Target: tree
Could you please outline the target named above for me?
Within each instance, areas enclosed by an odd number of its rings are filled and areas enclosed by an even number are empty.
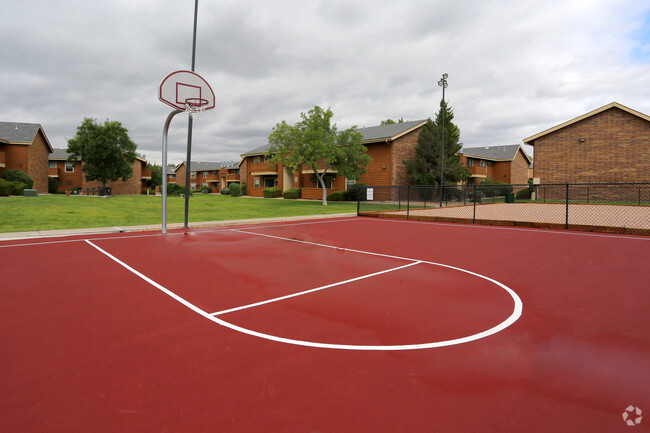
[[[387,119],[381,122],[380,125],[386,125],[400,123],[404,123],[404,119],[402,118],[401,118],[396,121],[390,118]]]
[[[457,182],[469,178],[471,174],[467,168],[463,166],[457,153],[462,148],[458,142],[460,137],[460,130],[453,122],[453,110],[449,109],[445,101],[441,101],[439,111],[436,116],[436,122],[429,119],[420,132],[413,159],[404,161],[411,185],[438,185],[440,181],[440,168],[442,133],[442,114],[444,109],[445,116],[444,129],[444,183],[451,182]]]
[[[150,188],[155,189],[157,186],[162,185],[162,174],[163,170],[162,166],[158,165],[154,163],[147,163],[147,167],[151,172],[151,179],[147,181],[147,186]]]
[[[292,172],[300,170],[303,166],[312,169],[322,190],[323,205],[327,206],[327,194],[324,178],[326,174],[336,170],[338,175],[343,176],[348,179],[358,180],[365,172],[365,167],[371,159],[366,152],[366,147],[361,144],[363,135],[356,131],[356,125],[338,133],[336,124],[330,124],[334,113],[329,109],[325,111],[320,106],[316,106],[306,114],[301,112],[301,120],[291,127],[284,120],[276,125],[269,137],[270,146],[266,155],[272,166],[276,166],[281,163]]]
[[[100,181],[104,187],[107,181],[116,181],[121,178],[127,181],[133,174],[132,165],[135,161],[137,156],[136,150],[137,146],[128,136],[128,131],[117,121],[112,121],[107,120],[102,124],[97,123],[96,119],[85,118],[77,129],[76,136],[68,141],[67,151],[70,155],[67,160],[73,163],[78,160],[83,161],[83,172],[87,181]]]

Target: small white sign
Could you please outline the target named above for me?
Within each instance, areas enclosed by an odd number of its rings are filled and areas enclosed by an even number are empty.
[[[373,188],[368,188],[366,194],[368,202],[373,200]]]

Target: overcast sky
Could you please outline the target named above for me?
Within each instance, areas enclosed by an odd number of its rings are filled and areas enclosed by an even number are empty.
[[[437,83],[444,72],[449,74],[446,98],[452,109],[465,147],[521,143],[524,138],[614,101],[650,115],[650,1],[568,0],[428,0],[373,1],[199,0],[196,71],[208,81],[216,94],[217,106],[194,122],[192,153],[193,161],[238,160],[241,153],[265,144],[274,125],[284,119],[291,124],[315,105],[332,109],[338,129],[354,126],[376,126],[385,118],[417,120],[435,116],[443,93]],[[158,100],[159,82],[172,71],[191,68],[194,0],[22,0],[2,3],[0,78],[0,121],[40,123],[53,146],[65,149],[84,117],[121,121],[148,160],[160,163],[163,123],[171,109]],[[179,164],[186,156],[187,116],[177,115],[170,126],[168,161]]]

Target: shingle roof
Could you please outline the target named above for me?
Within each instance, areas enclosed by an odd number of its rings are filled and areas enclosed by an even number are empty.
[[[31,145],[35,138],[39,130],[41,130],[45,139],[47,145],[51,151],[52,147],[40,124],[12,122],[0,122],[0,141],[13,144]]]
[[[642,119],[650,122],[650,116],[629,108],[616,102],[611,103],[575,118],[560,124],[534,135],[524,139],[523,142],[534,146],[536,140],[539,138],[563,128],[612,108],[617,108],[627,112]]]
[[[462,148],[460,152],[465,155],[488,160],[499,161],[512,161],[521,147],[518,143],[513,145],[489,146],[473,148]],[[522,148],[522,151],[529,161],[530,163],[530,158]]]
[[[362,128],[357,128],[357,131],[363,135],[362,143],[369,143],[389,140],[393,140],[425,124],[427,120],[418,120],[416,121],[410,121],[399,123]],[[262,155],[266,153],[270,145],[267,144],[250,150],[241,154],[242,157],[251,156]]]
[[[70,155],[66,150],[66,149],[57,148],[53,148],[53,153],[49,155],[48,159],[51,160],[66,160],[69,156]]]
[[[190,169],[191,172],[204,171],[209,171],[218,170],[222,168],[233,166],[237,166],[237,163],[233,161],[219,162],[212,162],[192,161]],[[173,170],[174,172],[180,165],[185,164],[185,160]]]
[[[240,155],[243,157],[248,156],[252,156],[265,154],[270,145],[268,144],[265,145],[257,147],[242,154]]]
[[[393,140],[425,124],[427,120],[418,120],[416,121],[410,121],[399,123],[363,128],[357,128],[358,132],[362,133],[364,137],[362,142],[386,141],[388,138]]]

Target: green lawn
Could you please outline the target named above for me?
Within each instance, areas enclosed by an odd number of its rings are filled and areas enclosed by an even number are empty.
[[[0,197],[0,233],[46,230],[162,224],[162,198],[158,196],[115,196],[107,198],[81,196],[43,195],[38,197]],[[311,215],[343,213],[356,213],[356,202],[328,202],[328,206],[322,206],[321,201],[302,201],[278,199],[267,199],[197,194],[190,198],[189,221],[194,222]],[[184,219],[184,199],[179,197],[168,197],[167,223],[182,223]]]

